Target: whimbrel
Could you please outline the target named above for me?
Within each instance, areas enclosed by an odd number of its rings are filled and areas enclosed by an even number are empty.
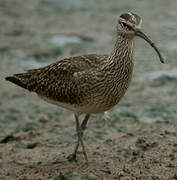
[[[110,109],[118,103],[124,95],[130,83],[132,75],[134,60],[133,62],[134,42],[134,37],[137,36],[141,37],[151,45],[157,53],[162,63],[164,63],[163,59],[159,51],[153,42],[140,30],[142,22],[142,20],[138,15],[129,12],[121,14],[118,20],[117,31],[117,39],[113,51],[108,55],[103,55],[91,54],[73,57],[64,59],[50,65],[36,69],[32,69],[26,70],[26,72],[7,77],[5,79],[23,88],[36,93],[43,99],[49,102],[73,111],[75,116],[76,128],[78,139],[74,152],[69,156],[69,160],[76,160],[76,155],[80,144],[81,145],[85,159],[88,163],[88,159],[83,140],[83,134],[87,124],[90,114],[104,113]],[[79,117],[81,114],[85,114],[84,120],[80,124]]]

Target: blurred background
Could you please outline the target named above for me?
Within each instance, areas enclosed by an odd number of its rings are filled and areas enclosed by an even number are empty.
[[[23,69],[36,68],[46,65],[66,57],[89,53],[97,53],[101,54],[110,53],[114,45],[116,38],[116,31],[117,19],[122,12],[130,11],[136,13],[141,16],[143,20],[142,29],[156,44],[166,59],[166,64],[161,64],[155,51],[142,39],[136,38],[135,45],[135,64],[133,82],[131,88],[133,92],[128,91],[125,97],[120,104],[114,109],[114,113],[119,114],[119,107],[129,103],[131,108],[127,110],[136,115],[139,120],[148,119],[153,121],[157,118],[168,120],[163,116],[170,116],[169,111],[175,111],[176,116],[176,85],[170,81],[175,81],[177,77],[176,61],[177,53],[177,5],[176,1],[168,1],[162,0],[151,1],[132,0],[134,1],[124,0],[120,1],[112,0],[108,1],[104,0],[32,0],[25,1],[19,0],[0,0],[0,69],[1,73],[0,84],[0,110],[1,114],[0,119],[0,132],[10,129],[19,128],[28,122],[23,119],[36,119],[41,114],[47,114],[58,121],[63,119],[61,115],[70,116],[71,113],[62,109],[46,103],[42,101],[32,93],[30,93],[14,85],[4,81],[4,77],[16,73],[23,72]],[[164,110],[162,113],[155,109],[155,115],[157,112],[157,117],[151,117],[151,108],[154,106],[159,109],[164,109],[168,112],[164,115]]]
[[[113,48],[116,37],[116,29],[118,17],[121,13],[129,11],[137,14],[143,18],[142,31],[145,33],[154,41],[166,60],[166,64],[161,64],[156,53],[143,39],[135,38],[135,64],[133,80],[129,89],[125,96],[120,103],[109,112],[111,118],[106,127],[102,128],[102,118],[93,116],[91,119],[89,126],[91,130],[86,134],[88,142],[104,140],[105,136],[116,132],[142,134],[146,131],[147,126],[154,127],[154,122],[158,125],[151,131],[161,131],[169,125],[172,125],[172,132],[176,133],[177,117],[177,30],[177,1],[153,0],[82,0],[0,0],[0,107],[0,142],[4,140],[4,136],[8,134],[17,134],[20,132],[37,132],[40,134],[35,141],[46,141],[54,144],[56,143],[67,144],[75,139],[74,134],[75,124],[72,113],[66,110],[47,103],[39,99],[34,93],[30,93],[8,82],[5,82],[4,77],[15,73],[19,73],[28,68],[37,68],[67,57],[90,53],[109,54]],[[163,128],[159,129],[159,124],[162,124]]]

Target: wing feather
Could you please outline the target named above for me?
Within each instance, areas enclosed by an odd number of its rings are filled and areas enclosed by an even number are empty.
[[[69,58],[57,62],[41,68],[35,69],[30,69],[25,71],[27,72],[20,74],[15,74],[14,77],[21,81],[24,85],[25,84],[28,90],[31,91],[35,92],[41,96],[42,96],[61,102],[73,104],[74,103],[80,103],[84,97],[84,92],[82,92],[80,81],[79,80],[81,76],[82,78],[82,82],[83,80],[87,81],[87,72],[91,72],[97,69],[101,64],[103,60],[104,59],[108,57],[107,55],[100,55],[90,54],[92,55],[87,55]]]

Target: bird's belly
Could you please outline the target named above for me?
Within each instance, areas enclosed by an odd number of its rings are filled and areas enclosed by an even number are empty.
[[[42,99],[52,104],[54,104],[58,106],[62,107],[77,113],[81,113],[82,115],[82,113],[95,114],[104,112],[112,108],[115,104],[107,105],[109,104],[104,104],[90,103],[84,104],[86,103],[82,104],[73,104],[65,103],[53,100],[49,98],[42,96],[38,96]]]

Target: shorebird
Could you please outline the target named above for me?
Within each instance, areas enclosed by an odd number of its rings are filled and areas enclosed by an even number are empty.
[[[87,124],[90,114],[96,114],[101,113],[106,118],[106,112],[118,103],[124,95],[130,83],[132,76],[134,60],[133,61],[134,45],[134,40],[135,36],[141,37],[151,45],[157,53],[162,63],[165,63],[159,51],[156,46],[141,30],[142,19],[134,13],[129,12],[121,14],[118,20],[116,42],[112,52],[108,55],[103,55],[91,54],[73,57],[64,59],[50,65],[36,69],[24,70],[26,72],[6,77],[5,79],[23,88],[36,93],[41,98],[48,102],[68,109],[74,112],[76,124],[76,128],[78,139],[73,153],[67,158],[70,160],[77,160],[76,157],[79,145],[81,145],[85,160],[88,162],[88,159],[83,140],[83,134]],[[85,117],[80,124],[79,117],[81,114],[85,114]]]

